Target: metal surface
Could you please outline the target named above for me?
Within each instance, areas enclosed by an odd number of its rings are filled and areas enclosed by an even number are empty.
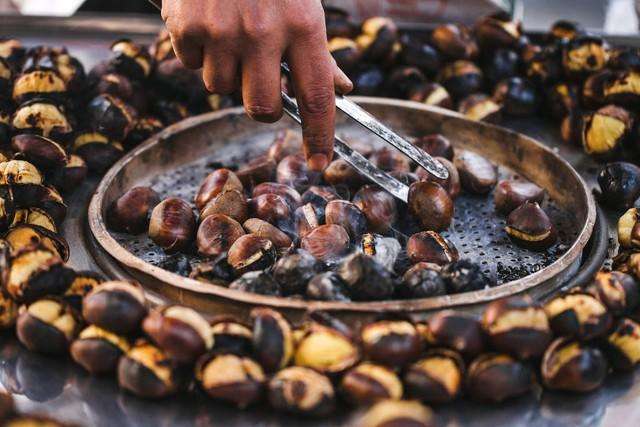
[[[334,311],[347,320],[363,321],[383,311],[410,313],[417,318],[424,317],[429,310],[458,306],[478,310],[482,303],[511,294],[526,292],[535,297],[556,287],[574,274],[578,266],[581,252],[591,233],[595,217],[595,207],[590,193],[574,170],[556,154],[524,136],[493,126],[467,121],[448,111],[431,109],[420,104],[403,101],[361,98],[360,102],[374,114],[409,135],[421,135],[433,132],[443,133],[459,148],[471,149],[490,158],[507,170],[511,169],[545,188],[554,204],[547,206],[559,229],[564,232],[564,247],[559,246],[547,256],[547,260],[532,252],[522,251],[511,244],[502,232],[503,220],[494,216],[490,198],[460,197],[458,212],[449,234],[466,257],[472,257],[486,265],[489,272],[500,278],[500,267],[495,256],[506,256],[505,262],[540,266],[535,269],[511,270],[508,284],[479,291],[426,299],[373,302],[313,302],[244,293],[213,284],[198,282],[159,268],[156,247],[140,235],[135,238],[110,233],[104,223],[104,213],[108,205],[125,190],[136,185],[152,185],[162,193],[192,199],[198,183],[214,167],[206,162],[241,163],[267,147],[275,131],[292,126],[292,122],[284,120],[274,125],[259,125],[246,118],[239,109],[195,117],[168,128],[144,145],[133,150],[108,172],[96,193],[89,209],[89,223],[96,238],[105,251],[120,262],[129,273],[148,288],[167,297],[193,306],[206,313],[229,312],[245,317],[254,305],[268,305],[280,308],[293,318],[299,318],[310,308]],[[338,122],[338,129],[350,137],[361,137],[364,130],[342,116]],[[155,259],[157,265],[147,262]]]

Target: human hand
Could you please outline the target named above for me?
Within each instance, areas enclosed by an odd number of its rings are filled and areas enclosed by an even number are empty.
[[[290,67],[294,89],[303,121],[304,150],[310,169],[323,170],[331,161],[333,150],[335,111],[334,92],[347,93],[352,89],[352,83],[338,67],[328,51],[323,9],[320,0],[202,0],[163,0],[162,14],[176,54],[186,67],[194,69],[203,68],[203,82],[210,92],[225,94],[233,92],[241,81],[243,102],[248,116],[263,122],[277,121],[282,115],[280,62],[285,57]]]

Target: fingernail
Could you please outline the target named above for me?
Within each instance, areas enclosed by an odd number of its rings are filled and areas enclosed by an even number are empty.
[[[329,162],[327,157],[323,154],[318,153],[310,156],[307,161],[309,168],[314,171],[321,172],[327,167]]]

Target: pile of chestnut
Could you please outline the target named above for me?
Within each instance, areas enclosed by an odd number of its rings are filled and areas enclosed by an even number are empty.
[[[463,311],[446,310],[418,319],[397,315],[386,315],[359,326],[350,326],[326,312],[309,311],[299,324],[292,324],[276,310],[260,307],[252,309],[247,323],[237,317],[219,316],[208,320],[192,309],[181,305],[150,306],[139,283],[107,280],[68,269],[47,249],[37,245],[17,257],[9,255],[5,242],[2,260],[8,274],[7,293],[0,294],[2,328],[15,327],[18,340],[30,350],[55,356],[68,355],[90,374],[115,376],[121,389],[143,398],[159,399],[191,390],[242,409],[266,400],[274,410],[318,418],[331,414],[340,403],[367,408],[355,423],[364,427],[391,425],[397,420],[413,419],[416,426],[433,426],[436,418],[426,405],[442,405],[464,396],[482,402],[497,403],[532,392],[538,383],[546,389],[581,393],[590,392],[601,386],[610,372],[630,372],[640,360],[640,289],[636,276],[619,271],[598,273],[588,287],[557,295],[540,304],[523,295],[490,302],[479,317]]]
[[[637,83],[640,79],[640,51],[636,48],[610,45],[599,36],[589,34],[578,24],[563,20],[554,23],[547,34],[530,38],[524,34],[521,24],[503,12],[481,18],[472,26],[452,23],[439,25],[429,32],[415,33],[401,33],[390,18],[373,17],[356,26],[345,13],[331,9],[327,14],[327,26],[330,48],[335,59],[354,82],[356,94],[385,96],[408,99],[450,109],[456,109],[470,119],[495,122],[505,115],[513,117],[546,114],[561,123],[561,134],[566,141],[582,145],[587,153],[602,158],[610,158],[621,154],[625,148],[637,153],[637,132],[635,111],[640,103],[640,93]]]
[[[471,151],[455,150],[447,138],[437,134],[417,138],[414,143],[437,158],[450,172],[446,181],[435,178],[400,154],[387,148],[376,148],[361,142],[352,143],[377,166],[410,185],[407,206],[379,187],[369,183],[342,159],[336,159],[321,173],[309,170],[303,157],[301,136],[290,129],[278,133],[266,152],[233,171],[226,168],[215,169],[203,180],[194,198],[196,214],[188,201],[173,197],[162,200],[151,187],[135,187],[121,195],[110,208],[107,217],[111,229],[132,234],[148,231],[149,238],[167,253],[197,253],[202,261],[191,268],[188,260],[173,256],[163,266],[202,281],[226,282],[230,288],[259,294],[334,301],[388,300],[395,298],[422,298],[478,290],[494,284],[473,261],[461,260],[455,246],[438,232],[449,229],[454,213],[454,200],[462,191],[485,196],[494,190],[495,209],[507,216],[506,233],[518,244],[534,250],[545,250],[556,242],[555,226],[540,206],[546,195],[540,187],[522,179],[506,179],[498,182],[497,168],[485,158]]]

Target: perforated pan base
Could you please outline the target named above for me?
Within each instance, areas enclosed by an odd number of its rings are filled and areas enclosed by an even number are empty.
[[[511,242],[504,230],[505,218],[495,212],[492,193],[486,196],[476,196],[462,193],[455,202],[455,214],[451,229],[442,234],[453,242],[458,249],[462,258],[468,258],[479,264],[493,283],[499,284],[522,278],[549,265],[567,250],[578,234],[577,224],[571,221],[570,213],[562,210],[548,198],[543,205],[557,229],[559,237],[558,242],[546,252],[536,252],[521,248]],[[243,144],[230,146],[225,150],[219,150],[208,157],[173,170],[169,170],[151,179],[149,183],[163,198],[176,196],[192,202],[203,178],[214,169],[222,166],[234,168],[251,158],[263,153],[271,141],[268,132],[253,140],[247,141]],[[145,235],[135,236],[114,232],[117,241],[135,255],[156,266],[161,266],[168,256]],[[358,139],[376,146],[380,145],[373,135],[361,129],[343,126],[338,132],[348,140]],[[500,179],[517,176],[513,172],[504,167],[499,167]],[[192,265],[202,260],[196,255],[187,255]],[[398,230],[401,238],[416,230]]]

